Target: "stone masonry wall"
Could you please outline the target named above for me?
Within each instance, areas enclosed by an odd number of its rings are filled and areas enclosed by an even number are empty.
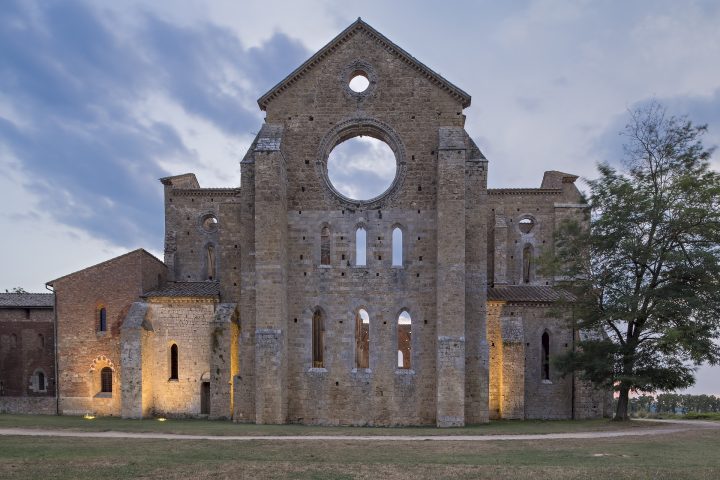
[[[214,326],[215,302],[211,300],[153,297],[148,304],[148,317],[152,327],[153,333],[146,345],[150,351],[143,351],[143,356],[147,355],[151,363],[149,369],[152,373],[152,400],[153,412],[157,415],[173,417],[198,416],[201,412],[201,382],[210,382],[211,374],[212,343]],[[170,348],[174,343],[178,348],[178,380],[171,379],[170,364]]]
[[[437,198],[438,127],[445,126],[462,128],[464,121],[461,103],[362,32],[349,38],[267,106],[266,123],[283,126],[282,142],[287,174],[287,300],[287,334],[288,421],[327,424],[435,424],[437,416],[437,311],[435,295],[438,263]],[[325,153],[350,131],[343,126],[393,142],[401,171],[395,189],[384,200],[371,205],[347,204],[331,193],[320,174]],[[354,318],[359,308],[367,309],[370,317],[370,369],[355,368]],[[412,317],[412,370],[397,369],[397,315],[406,308]],[[321,369],[311,368],[311,315],[319,306],[325,312],[325,366]],[[360,96],[349,93],[344,72],[358,60],[372,72],[373,86],[370,93]],[[403,229],[403,267],[392,267],[391,233],[395,225]],[[355,231],[360,225],[367,230],[367,265],[355,266]],[[320,233],[323,226],[329,226],[331,233],[331,265],[320,265]],[[448,417],[464,418],[464,375],[453,386],[459,399]],[[244,312],[252,313],[241,298],[242,350],[250,347]],[[461,325],[451,333],[451,347],[464,337],[465,315],[461,313]],[[245,231],[255,228],[255,239],[259,238],[258,224],[268,220],[256,213],[253,226],[243,222]],[[456,232],[442,232],[464,241],[464,228]],[[463,359],[457,368],[464,369],[464,347],[453,354]],[[464,219],[464,202],[453,219]],[[460,283],[464,311],[464,272]],[[241,360],[243,382],[248,381],[245,371]],[[246,276],[259,275],[246,269]],[[243,177],[243,192],[248,185]]]

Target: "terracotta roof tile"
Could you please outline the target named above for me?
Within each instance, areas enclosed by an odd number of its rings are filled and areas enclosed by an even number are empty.
[[[0,293],[0,308],[54,308],[54,294],[50,293]]]
[[[219,282],[205,281],[207,282],[171,282],[159,289],[145,293],[142,297],[210,297],[219,296]]]
[[[555,287],[545,286],[513,285],[511,286],[501,286],[488,288],[488,301],[494,301],[521,302],[536,302],[547,303],[559,301],[571,301],[575,300],[575,296],[565,290]]]

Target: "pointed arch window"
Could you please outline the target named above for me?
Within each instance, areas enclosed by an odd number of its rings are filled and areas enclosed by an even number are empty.
[[[410,314],[405,310],[400,313],[398,317],[397,327],[398,353],[398,363],[397,367],[400,369],[411,369],[411,330],[412,322]]]
[[[400,227],[395,227],[392,232],[392,266],[403,266],[403,233]]]
[[[357,311],[355,319],[356,359],[356,368],[361,369],[369,369],[369,333],[370,319],[367,311],[361,308]]]
[[[321,230],[321,265],[330,265],[330,231],[329,227],[325,226]]]
[[[530,283],[533,265],[533,261],[534,249],[531,244],[526,244],[523,249],[523,283]]]
[[[313,315],[312,326],[312,345],[313,367],[316,368],[324,368],[324,335],[325,331],[324,326],[324,320],[322,312],[320,309],[316,309]]]
[[[101,393],[112,393],[113,373],[111,367],[103,367],[100,373],[101,379]]]
[[[359,227],[356,231],[356,259],[355,266],[366,266],[366,255],[367,233],[364,227]]]
[[[178,380],[179,376],[178,363],[178,348],[176,344],[172,344],[170,348],[170,380]]]
[[[549,361],[550,343],[550,339],[547,331],[542,334],[542,353],[541,364],[542,380],[550,381],[550,365]]]
[[[216,263],[215,248],[213,244],[208,244],[206,248],[207,280],[213,280],[216,276]]]
[[[46,385],[45,376],[44,372],[38,370],[37,375],[37,390],[40,391],[45,391],[46,389]]]

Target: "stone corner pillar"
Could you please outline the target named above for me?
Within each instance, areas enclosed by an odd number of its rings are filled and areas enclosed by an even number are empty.
[[[438,132],[437,185],[437,294],[437,399],[436,423],[438,427],[452,427],[465,425],[465,246],[466,242],[465,187],[466,146],[464,129],[460,127],[440,127]]]
[[[143,339],[146,330],[153,331],[145,317],[148,309],[147,303],[142,302],[134,302],[131,307],[121,326],[120,379],[121,418],[141,419],[148,407],[143,405],[143,397],[147,395],[143,390],[143,375],[149,374],[143,370]],[[147,385],[144,389],[149,390],[152,385]]]
[[[504,419],[525,419],[525,350],[523,320],[518,316],[502,316],[500,320],[500,324],[502,348],[501,363],[500,416]]]

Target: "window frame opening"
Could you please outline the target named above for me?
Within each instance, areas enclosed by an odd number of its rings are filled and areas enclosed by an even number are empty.
[[[523,248],[522,259],[522,269],[523,283],[529,284],[532,280],[532,274],[534,254],[534,248],[532,244],[526,243]]]
[[[355,251],[355,265],[360,267],[367,266],[367,230],[362,226],[357,226],[355,234]]]
[[[105,394],[113,394],[113,369],[107,366],[100,369],[100,393]]]
[[[533,218],[529,217],[524,217],[519,220],[517,224],[519,229],[522,234],[528,234],[532,231],[535,226],[535,222]]]
[[[206,254],[206,269],[207,267],[206,276],[207,280],[212,281],[216,280],[217,276],[216,272],[217,268],[216,261],[215,244],[210,243],[205,246]]]
[[[329,226],[325,225],[321,228],[320,243],[320,265],[327,266],[331,266],[331,254],[330,250],[331,240],[331,234]]]
[[[392,261],[392,267],[404,267],[403,236],[403,232],[401,227],[397,226],[393,228],[391,235]]]
[[[98,309],[98,332],[107,332],[107,311],[106,307],[102,306]]]
[[[325,334],[324,317],[322,310],[318,308],[313,312],[312,325],[312,330],[311,334],[312,338],[312,368],[325,368],[324,363],[324,338]]]
[[[398,314],[396,327],[397,333],[397,341],[398,361],[397,368],[403,370],[410,370],[412,367],[411,357],[412,359],[412,318],[408,310],[404,309]]]
[[[541,377],[542,381],[546,382],[550,382],[550,364],[549,360],[550,350],[550,337],[548,332],[544,331],[541,338]]]
[[[370,365],[369,361],[370,355],[370,316],[366,309],[360,308],[356,311],[355,318],[355,368],[360,369],[369,369]]]
[[[169,381],[179,381],[179,353],[177,344],[173,343],[170,347],[170,372]]]

